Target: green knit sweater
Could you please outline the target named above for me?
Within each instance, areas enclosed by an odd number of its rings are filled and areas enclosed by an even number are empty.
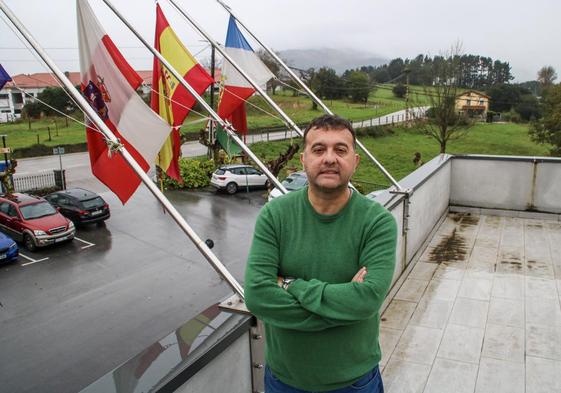
[[[394,270],[397,232],[394,218],[384,207],[355,192],[341,211],[333,215],[321,215],[314,210],[308,199],[307,187],[267,203],[258,217],[245,275],[245,293],[247,308],[264,322],[266,334],[266,362],[277,377],[286,384],[306,391],[328,391],[350,385],[379,363],[381,356],[379,344],[379,311],[390,286]],[[277,275],[296,278],[285,291],[277,285]],[[362,266],[366,266],[367,274],[363,283],[352,283],[352,278]]]

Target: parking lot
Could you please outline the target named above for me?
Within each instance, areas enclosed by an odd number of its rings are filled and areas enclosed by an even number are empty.
[[[0,392],[73,392],[79,390],[171,331],[209,305],[224,298],[230,291],[151,194],[142,186],[125,207],[93,179],[83,179],[80,185],[100,193],[111,207],[111,217],[104,226],[92,225],[78,228],[75,240],[32,252],[22,249],[17,263],[0,265],[0,321],[3,329],[0,338]],[[211,238],[215,242],[214,252],[238,280],[242,280],[254,222],[260,208],[265,202],[262,191],[229,195],[203,192],[168,192],[167,196],[202,239]]]

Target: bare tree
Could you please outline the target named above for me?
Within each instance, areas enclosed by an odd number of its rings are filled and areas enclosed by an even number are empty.
[[[267,52],[263,49],[259,49],[256,53],[261,60],[267,67],[276,77],[271,79],[267,83],[267,89],[270,90],[272,95],[275,95],[276,89],[279,85],[278,76],[279,78],[280,67],[279,63]],[[275,54],[279,55],[278,53]]]
[[[557,74],[555,70],[552,66],[544,66],[538,71],[537,75],[537,79],[544,88],[551,86],[557,78]]]
[[[430,104],[430,108],[427,112],[427,118],[421,122],[421,130],[435,139],[440,144],[440,153],[445,153],[449,141],[460,138],[466,134],[472,123],[467,117],[456,110],[456,98],[460,92],[459,87],[459,78],[461,71],[460,61],[461,53],[461,43],[458,42],[452,46],[450,50],[443,55],[436,57],[432,67],[434,85],[424,87],[424,93],[428,98]]]

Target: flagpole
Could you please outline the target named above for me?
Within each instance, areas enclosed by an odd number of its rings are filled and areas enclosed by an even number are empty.
[[[169,1],[183,17],[209,41],[213,47],[214,47],[222,54],[225,59],[229,61],[232,65],[251,85],[283,119],[286,125],[294,130],[303,138],[303,132],[288,116],[263,90],[222,48],[207,32],[203,30],[201,26],[180,7],[176,4],[174,0],[169,0]]]
[[[132,26],[117,9],[113,6],[109,0],[102,0],[127,27],[143,44],[168,70],[189,92],[204,108],[210,114],[212,118],[219,123],[228,134],[240,147],[256,164],[269,179],[283,194],[288,193],[286,189],[261,161],[233,131],[233,127],[228,123],[221,119],[218,115],[198,93],[193,88],[158,51],[145,40]]]
[[[334,114],[313,92],[284,62],[278,55],[261,41],[233,12],[230,7],[225,4],[222,0],[216,0],[255,40],[260,45],[280,64],[283,68],[308,94],[312,99],[315,102],[328,114],[332,115]],[[393,177],[385,168],[366,148],[361,142],[357,140],[357,145],[364,153],[380,170],[384,175],[399,191],[403,191],[403,189]],[[174,5],[174,0],[168,0]]]
[[[25,27],[5,4],[4,0],[0,0],[0,8],[15,27],[23,36],[54,74],[58,80],[64,87],[67,92],[74,100],[80,108],[102,133],[105,137],[130,166],[135,171],[142,181],[165,208],[187,236],[191,239],[194,244],[216,271],[243,300],[244,292],[243,288],[208,247],[204,241],[200,238],[162,193],[140,166],[93,109],[82,95],[77,90],[70,81],[51,59]]]

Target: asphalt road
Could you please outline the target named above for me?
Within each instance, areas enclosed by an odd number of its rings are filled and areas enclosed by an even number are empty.
[[[167,334],[211,304],[231,293],[230,289],[217,275],[143,185],[124,208],[111,193],[101,190],[104,186],[90,176],[80,180],[86,187],[100,191],[112,208],[112,216],[103,227],[91,226],[79,228],[75,241],[32,253],[22,250],[24,256],[16,264],[0,265],[0,323],[2,330],[0,337],[0,392],[75,392],[86,386]],[[202,238],[212,238],[215,243],[214,252],[238,280],[242,279],[255,218],[265,201],[262,190],[230,196],[211,192],[168,192],[168,198]]]

